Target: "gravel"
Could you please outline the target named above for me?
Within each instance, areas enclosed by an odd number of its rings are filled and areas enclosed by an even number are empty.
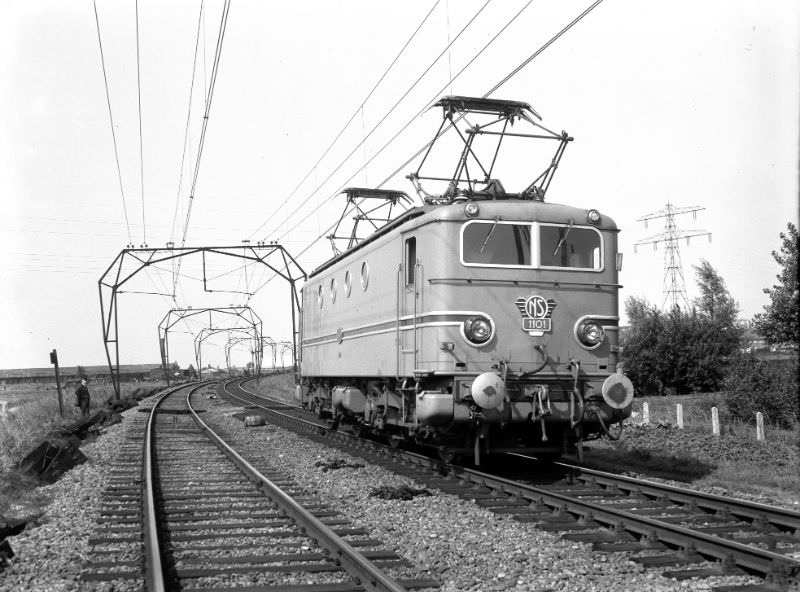
[[[647,591],[709,590],[714,586],[747,583],[748,578],[732,577],[677,581],[662,577],[659,570],[645,568],[629,560],[629,555],[592,552],[587,545],[565,541],[553,534],[490,512],[470,502],[431,489],[432,496],[421,495],[409,500],[388,500],[368,495],[377,486],[422,488],[426,485],[275,427],[244,427],[242,422],[230,416],[242,409],[214,401],[201,401],[209,408],[203,419],[236,436],[249,458],[269,457],[300,484],[319,493],[334,508],[413,564],[406,575],[428,575],[442,582],[442,592],[511,590],[516,591]],[[104,436],[81,447],[88,461],[66,473],[59,482],[42,489],[53,499],[38,524],[10,540],[17,557],[0,577],[0,590],[70,591],[88,588],[77,580],[88,552],[88,539],[96,529],[100,494],[108,479],[116,452],[122,446],[136,409],[125,411],[123,423],[109,428]],[[324,470],[332,463],[343,461],[366,466]],[[108,548],[128,549],[125,544]],[[251,578],[263,582],[270,578]],[[327,465],[314,466],[320,460]]]
[[[248,427],[231,415],[242,410],[218,401],[206,402],[198,400],[198,405],[208,405],[203,419],[235,439],[237,449],[257,466],[259,458],[279,461],[283,470],[296,481],[319,493],[333,508],[352,520],[353,524],[368,529],[372,537],[382,540],[415,566],[407,575],[427,574],[442,582],[442,591],[561,591],[645,590],[661,592],[685,590],[709,590],[714,586],[740,584],[754,581],[750,578],[726,577],[680,581],[662,577],[659,570],[642,568],[623,553],[605,554],[591,551],[587,545],[561,540],[559,536],[490,512],[472,503],[434,489],[431,496],[417,496],[410,500],[385,500],[369,495],[378,486],[420,489],[424,484],[369,463],[362,468],[346,467],[328,471],[330,464],[365,464],[362,459],[352,457],[274,426]]]
[[[38,488],[52,499],[42,515],[34,525],[29,524],[25,531],[9,539],[15,556],[0,577],[0,591],[34,591],[39,592],[85,590],[87,585],[78,581],[84,561],[88,560],[88,540],[96,528],[100,510],[100,494],[105,486],[118,450],[125,442],[125,436],[137,411],[134,407],[123,413],[123,422],[109,427],[102,436],[93,442],[83,444],[80,449],[87,458],[86,462],[68,471],[56,483]]]

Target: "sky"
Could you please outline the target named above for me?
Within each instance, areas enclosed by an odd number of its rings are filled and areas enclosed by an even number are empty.
[[[105,0],[90,1],[0,1],[0,305],[4,338],[0,342],[0,368],[46,367],[55,348],[62,366],[105,363],[98,283],[125,246],[234,246],[277,240],[307,273],[332,255],[325,237],[344,207],[342,187],[377,186],[414,193],[404,176],[416,168],[408,159],[432,137],[441,120],[439,109],[426,109],[441,95],[483,96],[589,6],[590,2],[543,0],[310,1],[286,2],[231,0],[216,68],[214,63],[226,0],[138,1],[133,1]],[[693,267],[705,258],[719,271],[746,320],[762,310],[779,269],[769,253],[780,247],[779,233],[798,218],[798,139],[800,135],[800,5],[790,0],[712,2],[605,0],[490,95],[530,103],[548,128],[573,135],[547,196],[547,201],[600,210],[620,226],[622,298],[641,296],[660,306],[664,299],[664,249],[633,245],[664,230],[664,218],[644,224],[639,219],[666,206],[703,209],[674,219],[680,230],[710,232],[713,237],[681,242],[680,251],[688,298],[697,296]],[[291,340],[289,287],[256,264],[208,258],[204,291],[201,259],[187,257],[179,264],[152,265],[135,276],[118,296],[120,363],[159,363],[158,324],[172,308],[249,306],[275,341]],[[169,333],[170,358],[183,366],[194,362],[194,337],[203,326],[240,329],[242,320],[197,315]],[[228,332],[222,331],[203,342],[203,363],[224,366]],[[510,154],[514,170],[538,174],[550,157]],[[231,362],[240,366],[251,358],[243,341],[231,349]]]

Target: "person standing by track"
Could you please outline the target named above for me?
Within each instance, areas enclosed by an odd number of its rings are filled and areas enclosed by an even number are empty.
[[[75,392],[77,400],[76,405],[80,408],[82,416],[86,416],[89,414],[90,398],[90,394],[86,385],[88,381],[85,379],[81,379],[80,387],[79,385]]]

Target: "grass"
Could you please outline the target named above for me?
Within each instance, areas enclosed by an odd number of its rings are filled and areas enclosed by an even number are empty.
[[[286,400],[294,401],[294,394],[295,390],[294,377],[290,371],[286,373],[264,376],[259,379],[250,381],[246,383],[245,387],[250,390],[262,395],[282,398]]]
[[[44,439],[47,434],[57,428],[77,421],[81,416],[80,410],[75,404],[74,388],[63,393],[64,419],[60,417],[57,391],[40,389],[30,385],[16,385],[8,390],[0,392],[0,400],[7,400],[14,409],[7,416],[5,420],[0,419],[0,522],[3,517],[31,521],[41,514],[44,508],[50,502],[49,498],[38,489],[36,480],[11,468]],[[102,408],[113,393],[113,387],[109,384],[90,384],[90,414]],[[130,398],[138,388],[149,389],[163,385],[158,382],[144,384],[121,384],[121,398]]]
[[[722,392],[681,396],[653,397],[634,400],[634,410],[638,415],[627,426],[620,441],[591,443],[585,460],[600,468],[613,470],[623,466],[628,470],[663,478],[681,481],[704,487],[717,487],[731,491],[800,503],[800,428],[785,430],[766,425],[766,441],[757,441],[755,426],[732,418],[728,412]],[[722,434],[714,437],[711,426],[711,409],[715,405],[718,409]],[[650,426],[640,426],[642,404],[647,401],[650,408]],[[675,405],[682,402],[684,409],[684,429],[677,429]]]
[[[61,426],[80,420],[81,414],[76,402],[73,389],[63,393],[64,418],[60,418],[58,396],[56,390],[40,391],[33,389],[28,385],[19,385],[21,387],[2,392],[0,399],[15,402],[13,411],[9,412],[4,420],[0,418],[0,469],[7,469],[18,462],[43,439],[46,434]],[[90,384],[90,414],[102,408],[114,392],[110,384]],[[143,385],[122,383],[121,396],[126,398]],[[149,383],[143,388],[152,388],[160,383]]]

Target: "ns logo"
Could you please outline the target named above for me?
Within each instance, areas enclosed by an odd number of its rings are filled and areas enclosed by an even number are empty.
[[[551,316],[557,302],[553,299],[547,299],[535,294],[525,298],[518,298],[515,302],[523,318],[523,325],[522,329],[533,336],[540,336],[552,330],[552,321]]]

